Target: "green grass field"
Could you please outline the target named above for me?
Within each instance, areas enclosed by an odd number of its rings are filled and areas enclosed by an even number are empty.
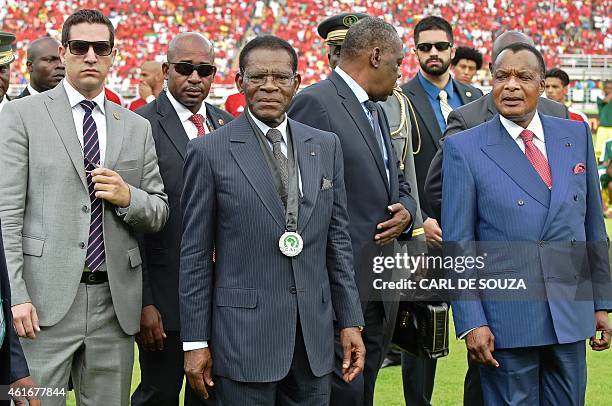
[[[462,404],[463,388],[463,381],[467,367],[465,344],[461,341],[450,339],[450,354],[438,361],[435,385],[432,404],[436,406],[456,406]],[[587,406],[606,406],[611,404],[612,393],[611,389],[612,383],[612,350],[596,353],[587,348],[588,382],[586,400]],[[375,405],[380,406],[404,406],[402,387],[401,368],[397,366],[383,369],[380,373],[377,382],[375,397]],[[138,362],[135,362],[132,383],[132,390],[136,388],[140,379],[140,372]],[[612,220],[606,220],[608,234],[612,234]],[[72,391],[66,405],[76,405]],[[455,329],[451,326],[451,336]]]

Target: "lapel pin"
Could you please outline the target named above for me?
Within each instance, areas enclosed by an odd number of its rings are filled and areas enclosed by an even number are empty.
[[[572,144],[568,142],[568,143],[565,144],[565,147],[571,147]]]
[[[465,91],[467,92],[465,93],[467,97],[471,97],[472,95],[473,94],[469,91]]]
[[[113,116],[116,120],[120,120],[119,114],[116,112],[115,113],[114,111]]]
[[[219,125],[223,126],[225,123],[223,119],[219,118],[218,121]]]
[[[310,154],[311,156],[315,156],[317,154],[313,151],[311,151]]]

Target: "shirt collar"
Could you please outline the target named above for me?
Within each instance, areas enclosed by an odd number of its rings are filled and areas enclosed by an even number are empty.
[[[73,108],[78,105],[82,101],[86,98],[77,90],[65,79],[63,79],[62,82],[68,97],[71,108]],[[103,88],[100,93],[91,100],[95,102],[97,106],[104,115],[105,113],[105,105],[104,107],[105,99],[105,93]]]
[[[38,94],[41,93],[37,91],[31,86],[30,82],[27,86],[27,88],[31,96],[32,95]]]
[[[433,99],[437,100],[439,94],[441,90],[445,90],[449,98],[454,92],[454,90],[452,78],[449,77],[449,79],[447,83],[443,89],[440,89],[428,80],[422,75],[420,71],[417,74],[418,79],[426,93]]]
[[[534,133],[535,137],[539,140],[543,142],[545,141],[544,137],[544,133],[541,121],[537,110],[536,113],[526,129]],[[515,123],[500,115],[500,120],[502,124],[511,137],[516,141],[519,137],[524,128]]]
[[[173,97],[170,91],[166,91],[167,96],[178,115],[180,120],[182,123],[188,121],[193,114],[190,110]],[[206,112],[206,107],[205,102],[202,102],[201,106],[197,113],[197,114],[201,114],[204,119],[207,117]]]
[[[349,74],[343,71],[338,65],[334,70],[346,83],[353,92],[358,99],[359,103],[363,103],[369,100],[369,97],[367,93]]]
[[[267,134],[268,130],[272,128],[258,119],[247,109],[248,114],[253,120],[258,127],[262,132],[265,136]],[[288,122],[286,112],[284,115],[283,121],[275,128],[280,131],[282,136],[285,143],[287,143],[287,128]]]

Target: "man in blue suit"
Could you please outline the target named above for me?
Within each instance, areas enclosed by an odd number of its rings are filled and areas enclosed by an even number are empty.
[[[253,39],[241,51],[236,82],[246,101],[247,109],[241,116],[215,132],[189,142],[186,152],[182,201],[183,227],[179,279],[181,335],[185,352],[185,368],[190,384],[207,397],[206,385],[215,386],[218,399],[223,406],[260,405],[325,405],[329,403],[334,356],[334,319],[339,327],[344,356],[342,362],[345,382],[351,382],[364,368],[365,349],[361,336],[364,322],[354,277],[341,146],[336,134],[315,129],[287,118],[286,111],[300,84],[295,50],[285,41],[270,35]]]
[[[487,251],[487,266],[477,272],[480,278],[512,278],[525,280],[528,293],[513,300],[487,290],[462,292],[452,304],[457,335],[465,340],[470,357],[480,363],[484,403],[494,405],[583,405],[586,385],[585,339],[590,337],[592,350],[600,351],[610,347],[608,312],[612,307],[609,260],[607,256],[607,237],[602,215],[596,165],[590,131],[586,124],[540,115],[537,111],[538,98],[544,90],[545,65],[541,55],[532,45],[516,43],[505,48],[493,63],[493,97],[499,115],[485,123],[446,140],[443,167],[444,174],[442,214],[443,236],[446,243],[466,247],[477,241],[480,247],[506,247]]]

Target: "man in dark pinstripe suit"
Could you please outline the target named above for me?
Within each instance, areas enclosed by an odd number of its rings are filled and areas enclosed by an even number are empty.
[[[181,333],[185,354],[185,369],[191,386],[207,397],[207,387],[215,386],[218,399],[224,405],[325,405],[329,403],[334,356],[334,324],[339,327],[344,356],[342,363],[345,381],[351,382],[364,368],[365,349],[360,332],[364,322],[354,275],[351,243],[349,235],[342,152],[337,136],[288,119],[285,113],[300,83],[296,53],[287,42],[272,36],[261,36],[246,44],[240,55],[240,71],[236,77],[237,86],[245,95],[247,111],[229,124],[205,137],[193,140],[188,144],[185,162],[182,204],[184,214],[179,285],[180,293]],[[301,252],[288,253],[279,237],[288,234],[303,242]]]

